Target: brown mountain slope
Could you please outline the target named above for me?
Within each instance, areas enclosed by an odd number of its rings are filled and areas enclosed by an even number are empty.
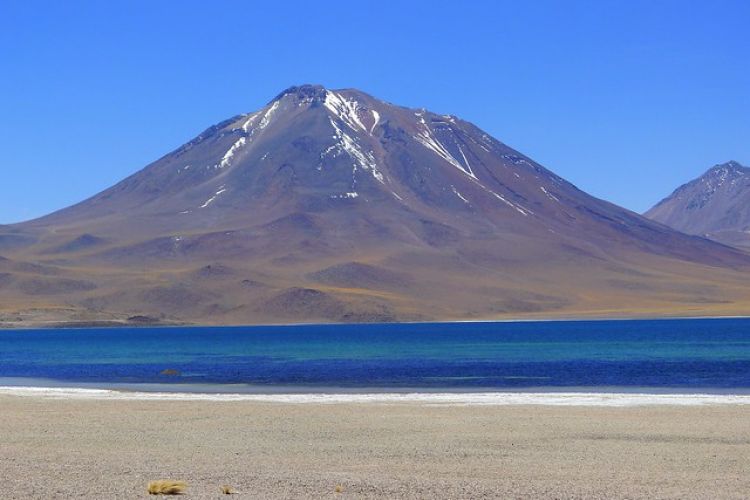
[[[195,139],[109,189],[77,205],[26,223],[0,229],[0,252],[13,262],[55,271],[56,276],[10,271],[0,294],[7,318],[68,317],[92,320],[143,318],[218,324],[299,321],[365,321],[467,319],[531,316],[739,313],[748,304],[750,256],[699,237],[685,235],[591,196],[460,118],[390,105],[354,89],[335,91],[308,85],[287,89],[260,111],[235,117],[206,130]],[[31,279],[35,286],[21,285],[20,278]]]
[[[697,179],[681,186],[647,212],[645,216],[686,233],[701,235],[731,245],[746,247],[750,246],[750,169],[733,160],[713,167]]]

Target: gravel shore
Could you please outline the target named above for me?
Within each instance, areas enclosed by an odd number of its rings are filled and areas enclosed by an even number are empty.
[[[385,404],[289,404],[246,402],[101,400],[56,399],[2,395],[0,403],[0,498],[146,498],[147,482],[157,479],[176,479],[188,482],[186,498],[228,498],[219,491],[222,485],[231,485],[239,498],[744,498],[750,489],[750,409],[746,406],[660,407],[430,406],[411,403]]]

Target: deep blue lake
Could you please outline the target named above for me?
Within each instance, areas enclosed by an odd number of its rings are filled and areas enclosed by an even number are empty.
[[[43,380],[76,385],[113,385],[168,384],[176,390],[194,385],[240,384],[230,391],[312,390],[393,390],[406,389],[445,390],[485,390],[641,388],[678,391],[696,389],[746,392],[750,387],[750,319],[691,319],[685,320],[578,321],[491,323],[394,324],[204,328],[144,328],[33,330],[0,330],[0,378],[7,379]],[[165,370],[173,370],[171,376],[161,373]]]

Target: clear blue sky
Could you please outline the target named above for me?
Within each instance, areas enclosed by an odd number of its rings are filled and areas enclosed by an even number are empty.
[[[224,118],[260,107],[281,90],[293,84],[320,83],[331,88],[355,87],[392,102],[462,116],[594,195],[642,212],[677,186],[717,163],[733,159],[750,165],[750,1],[471,1],[290,1],[273,2],[113,1],[79,2],[0,0],[0,223],[29,219],[79,201],[131,174]]]

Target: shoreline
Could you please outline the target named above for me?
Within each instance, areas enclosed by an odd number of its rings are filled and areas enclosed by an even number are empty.
[[[399,325],[467,324],[506,323],[546,323],[563,322],[567,323],[580,322],[619,321],[654,321],[750,319],[750,315],[701,315],[697,316],[683,315],[656,315],[599,316],[584,316],[519,317],[490,319],[458,319],[410,321],[345,323],[333,322],[304,322],[237,324],[209,324],[172,322],[158,323],[133,323],[113,321],[91,322],[53,322],[23,325],[4,323],[0,323],[0,333],[6,331],[44,330],[48,331],[63,330],[90,330],[151,329],[198,328],[218,328],[229,329],[275,327],[309,327]]]
[[[20,386],[0,386],[0,396],[57,400],[120,401],[202,402],[251,403],[297,405],[386,405],[413,404],[427,406],[550,406],[595,407],[637,407],[660,406],[694,407],[705,406],[750,406],[750,394],[706,393],[594,392],[575,391],[567,392],[513,392],[509,391],[455,392],[361,392],[258,393],[156,392],[96,388]]]

